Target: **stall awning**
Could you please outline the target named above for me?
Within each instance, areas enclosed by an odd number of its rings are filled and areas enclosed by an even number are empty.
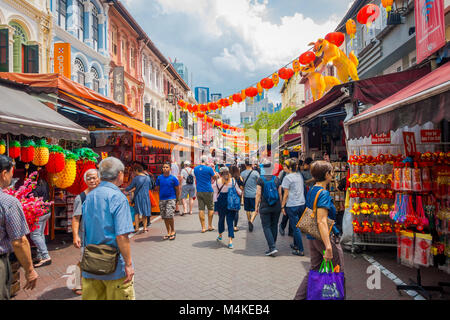
[[[349,130],[349,139],[363,137],[378,133],[386,133],[392,130],[405,126],[411,127],[418,124],[420,125],[430,121],[434,123],[437,123],[444,119],[450,120],[450,62],[449,62],[404,88],[396,93],[368,109],[352,119],[347,123]]]
[[[140,115],[134,110],[125,105],[108,98],[91,89],[88,88],[57,73],[47,74],[12,73],[10,72],[0,72],[0,79],[15,83],[23,84],[27,85],[27,92],[53,94],[58,95],[60,92],[67,93],[87,101],[103,107],[120,114],[135,117]]]
[[[296,111],[294,122],[304,121],[314,117],[317,115],[327,111],[339,104],[357,100],[365,104],[374,104],[379,102],[397,92],[428,73],[430,70],[428,66],[417,69],[409,70],[375,77],[346,83],[335,86],[320,99]]]
[[[181,139],[172,138],[171,136],[149,126],[144,123],[126,116],[121,115],[98,106],[67,93],[64,93],[64,95],[76,101],[81,104],[86,106],[94,110],[100,114],[108,117],[124,125],[132,130],[140,132],[143,138],[154,140],[174,145],[181,145],[187,147],[191,147],[191,145],[186,143]]]
[[[33,97],[21,90],[6,86],[0,85],[0,133],[9,133],[17,135],[22,134],[28,136],[46,137],[60,139],[90,141],[89,136],[89,131],[66,118],[39,101],[38,99]]]

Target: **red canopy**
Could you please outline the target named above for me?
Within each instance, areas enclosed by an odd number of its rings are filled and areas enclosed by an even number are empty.
[[[95,91],[69,79],[57,73],[47,74],[16,73],[4,72],[0,72],[0,79],[11,81],[17,83],[28,85],[28,91],[39,93],[50,93],[59,94],[59,91],[65,92],[103,107],[112,111],[117,112],[123,115],[135,117],[139,118],[139,114],[134,110],[125,105],[119,103],[100,94]]]
[[[434,123],[437,123],[444,119],[450,119],[450,76],[450,61],[394,94],[373,106],[352,119],[348,122],[349,130],[349,138],[352,139],[379,133],[385,133],[403,126],[407,126],[411,127],[418,124],[423,124],[430,121]]]

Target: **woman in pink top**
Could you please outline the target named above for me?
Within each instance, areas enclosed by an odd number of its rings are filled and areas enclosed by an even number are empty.
[[[234,231],[233,224],[235,216],[235,211],[229,210],[227,204],[228,192],[230,188],[234,188],[239,196],[242,192],[237,183],[231,176],[227,167],[222,167],[220,170],[220,178],[213,184],[214,196],[214,200],[216,203],[216,209],[219,214],[219,219],[218,228],[219,236],[217,237],[217,241],[222,241],[222,235],[225,230],[225,220],[227,221],[229,241],[228,248],[232,249],[233,245],[232,241],[234,237]]]

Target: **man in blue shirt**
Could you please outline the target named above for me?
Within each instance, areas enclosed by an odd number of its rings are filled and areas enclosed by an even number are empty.
[[[118,158],[108,157],[99,163],[99,171],[101,182],[98,187],[88,194],[82,208],[85,234],[84,239],[85,246],[92,244],[106,244],[118,248],[120,253],[115,272],[107,275],[97,275],[85,272],[82,273],[82,300],[134,300],[135,296],[133,280],[134,272],[131,256],[130,244],[128,235],[134,231],[129,204],[125,195],[120,191],[119,186],[123,184],[124,170],[124,165]]]
[[[174,218],[177,199],[180,198],[180,193],[179,182],[176,176],[170,174],[171,170],[171,164],[166,162],[163,166],[163,175],[158,176],[156,183],[156,189],[159,193],[159,200],[160,214],[165,223],[168,234],[162,239],[167,240],[175,240],[176,234],[174,226]]]
[[[199,217],[201,224],[203,234],[206,230],[205,223],[205,206],[208,210],[208,231],[212,231],[216,229],[212,225],[214,209],[213,192],[211,181],[216,179],[216,174],[212,168],[206,165],[207,157],[202,155],[201,162],[202,164],[194,168],[194,173],[196,180],[197,194],[199,213]]]

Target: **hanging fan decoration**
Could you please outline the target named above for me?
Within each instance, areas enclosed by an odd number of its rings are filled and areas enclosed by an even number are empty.
[[[6,150],[6,143],[4,139],[0,140],[0,155],[1,155],[5,154]]]
[[[76,154],[68,150],[64,150],[65,163],[64,168],[61,172],[57,173],[53,176],[53,180],[56,187],[61,189],[65,189],[71,186],[74,182],[76,177],[77,169],[77,163],[76,163],[79,158]]]
[[[24,141],[21,147],[21,151],[20,160],[25,163],[25,169],[29,169],[29,163],[33,161],[35,154],[35,147],[36,145],[33,140],[28,139]]]
[[[87,171],[91,169],[96,169],[97,157],[98,159],[99,155],[89,148],[80,148],[82,149],[77,149],[73,151],[80,159],[76,162],[76,176],[74,182],[71,186],[66,189],[72,194],[77,195],[87,189],[87,186],[84,180],[84,176]]]
[[[35,166],[40,167],[46,166],[49,160],[49,148],[45,139],[40,139],[36,144],[34,157],[32,162]]]
[[[46,164],[46,168],[47,172],[51,174],[55,174],[63,171],[65,166],[65,160],[64,149],[61,147],[57,145],[53,145],[49,147],[49,153],[50,151],[48,163]]]

